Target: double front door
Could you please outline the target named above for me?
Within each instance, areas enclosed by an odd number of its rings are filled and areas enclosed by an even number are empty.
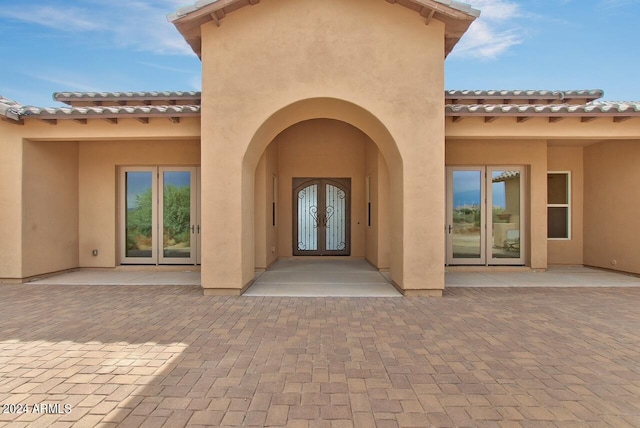
[[[293,178],[293,255],[350,255],[350,196],[351,182],[350,178],[337,179],[333,178]]]
[[[499,167],[485,166],[473,167],[447,167],[447,223],[445,227],[447,250],[446,263],[450,265],[524,265],[525,234],[523,233],[525,221],[524,198],[524,168],[519,166]]]
[[[200,175],[200,167],[122,167],[120,171],[119,183],[120,195],[120,264],[200,264],[200,238],[201,234],[199,193]]]

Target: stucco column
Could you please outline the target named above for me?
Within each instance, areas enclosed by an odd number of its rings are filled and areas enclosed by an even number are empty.
[[[23,143],[18,133],[21,127],[17,125],[0,122],[0,150],[2,154],[0,158],[0,235],[3,239],[3,244],[0,248],[0,282],[19,282],[22,277],[22,168]]]
[[[202,240],[201,246],[202,256],[201,278],[204,295],[240,295],[244,287],[253,277],[246,274],[253,269],[253,257],[245,257],[248,242],[244,239],[245,235],[253,233],[253,202],[245,210],[242,205],[255,196],[243,188],[243,178],[242,156],[232,138],[235,133],[233,127],[217,128],[213,126],[203,116],[201,162],[201,194]]]
[[[413,126],[405,125],[397,138],[403,161],[402,202],[403,206],[402,221],[402,252],[402,278],[399,284],[405,296],[441,296],[444,288],[444,235],[443,231],[445,195],[444,128],[440,102],[436,99],[430,103],[425,112],[424,119],[419,123],[413,122]]]

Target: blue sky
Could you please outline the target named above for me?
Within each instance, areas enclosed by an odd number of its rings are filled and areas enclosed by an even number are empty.
[[[10,2],[5,0],[0,5],[0,29],[2,64],[0,68],[0,95],[31,105],[54,106],[51,96],[54,91],[117,91],[200,90],[200,62],[166,18],[166,14],[190,2],[184,0],[25,0]],[[603,89],[607,100],[640,100],[640,80],[637,76],[640,63],[635,30],[640,13],[640,0],[467,0],[473,6],[484,12],[446,61],[446,89]]]

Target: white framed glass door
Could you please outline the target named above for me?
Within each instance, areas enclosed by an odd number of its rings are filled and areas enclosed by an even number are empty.
[[[157,264],[157,251],[156,247],[157,235],[157,169],[153,167],[127,167],[120,170],[120,190],[121,198],[120,205],[121,209],[120,230],[121,241],[120,245],[121,249],[120,262],[129,264]]]
[[[120,188],[121,200],[120,231],[121,241],[120,264],[199,264],[200,234],[199,167],[123,167],[120,171]]]
[[[197,206],[196,167],[159,167],[158,197],[159,207],[158,211],[159,239],[159,264],[195,264],[196,260],[198,230],[196,230]]]
[[[522,244],[523,232],[524,197],[523,186],[524,171],[522,167],[513,166],[487,167],[487,177],[490,177],[490,183],[487,187],[487,232],[490,239],[490,244],[488,250],[488,265],[524,265],[523,248]]]
[[[486,236],[484,207],[485,193],[485,169],[480,167],[457,167],[455,168],[447,168],[447,228],[446,232],[447,242],[447,264],[476,265],[486,265]]]
[[[476,166],[472,167],[447,167],[447,191],[446,258],[447,265],[524,265],[524,168],[520,166]]]

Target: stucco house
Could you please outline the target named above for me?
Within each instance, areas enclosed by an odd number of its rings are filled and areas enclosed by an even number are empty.
[[[204,294],[240,294],[252,283],[256,269],[266,269],[280,257],[363,257],[380,270],[388,270],[395,286],[406,295],[442,295],[446,266],[471,266],[476,269],[544,269],[553,264],[587,265],[640,274],[640,103],[597,102],[604,95],[598,90],[536,91],[444,91],[444,60],[480,12],[454,0],[201,0],[169,17],[202,61],[202,92],[55,93],[53,98],[69,105],[63,108],[37,108],[0,98],[0,281],[21,282],[38,275],[80,268],[116,268],[127,265],[200,265]]]

